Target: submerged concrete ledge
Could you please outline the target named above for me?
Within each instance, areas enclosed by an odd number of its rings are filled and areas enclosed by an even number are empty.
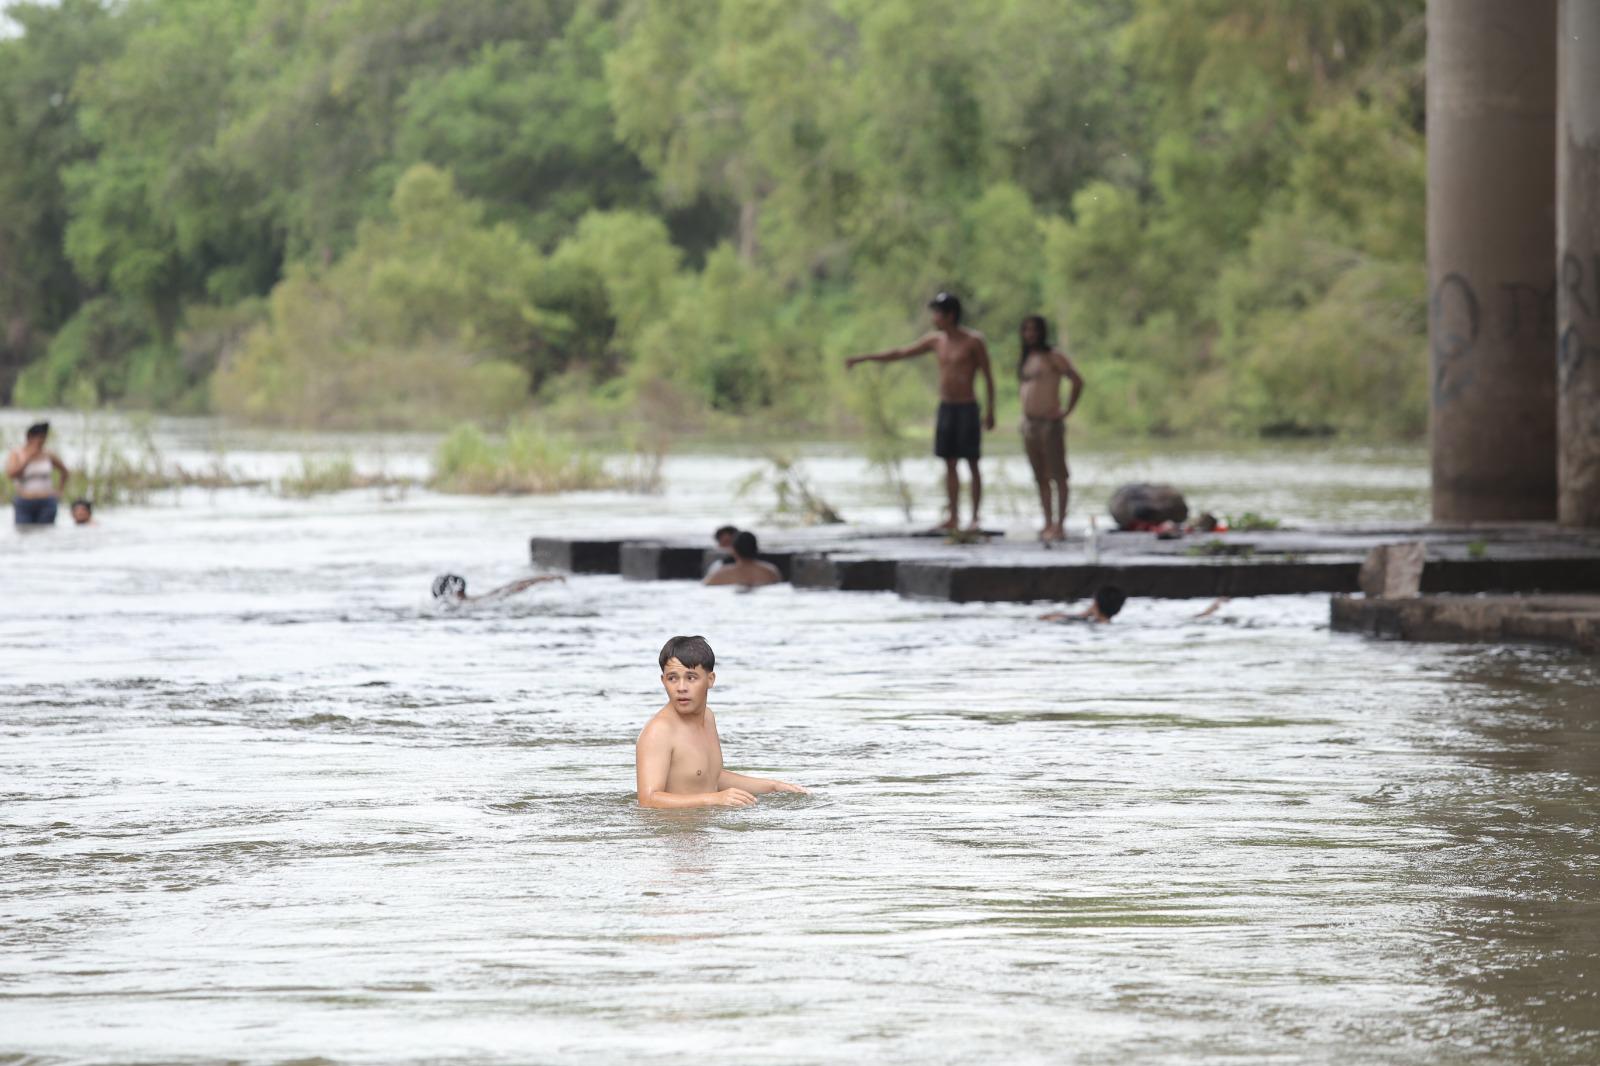
[[[1331,600],[1330,619],[1333,630],[1415,642],[1480,643],[1531,643],[1564,646],[1600,655],[1600,595],[1510,595],[1476,596],[1443,594],[1404,599],[1392,599],[1339,596]]]
[[[544,568],[572,573],[615,574],[620,572],[620,549],[623,541],[619,539],[576,539],[552,537],[533,537],[530,542],[530,555],[533,563]]]
[[[1102,585],[1115,585],[1131,596],[1170,598],[1229,597],[1351,591],[1358,587],[1359,561],[1334,562],[1224,562],[1176,559],[1089,564],[985,566],[966,563],[906,563],[898,567],[896,589],[902,596],[956,602],[1022,602],[1089,598]]]
[[[827,527],[764,533],[762,558],[774,564],[796,587],[845,591],[895,591],[904,596],[960,602],[1067,601],[1087,597],[1103,584],[1116,584],[1133,596],[1184,598],[1354,592],[1358,587],[1361,562],[1373,547],[1420,541],[1426,553],[1419,586],[1424,593],[1530,592],[1600,592],[1600,536],[1538,523],[1494,526],[1414,526],[1348,527],[1193,535],[1166,542],[1147,534],[1106,533],[1093,553],[1081,540],[1054,546],[998,539],[963,545],[907,531]],[[537,566],[577,573],[610,573],[636,580],[698,580],[721,554],[701,538],[593,537],[533,537],[529,551]]]

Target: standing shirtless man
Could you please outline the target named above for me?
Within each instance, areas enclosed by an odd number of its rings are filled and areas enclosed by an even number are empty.
[[[961,305],[958,297],[941,291],[929,302],[934,330],[910,345],[881,352],[851,357],[846,363],[847,369],[863,362],[892,362],[933,352],[938,359],[940,403],[936,423],[935,454],[946,461],[947,519],[939,528],[950,530],[958,528],[959,504],[959,462],[966,459],[970,472],[972,503],[971,530],[979,530],[982,483],[979,466],[982,429],[994,430],[994,379],[983,335],[961,325]],[[974,381],[981,370],[985,381],[987,402],[980,429],[980,415]]]

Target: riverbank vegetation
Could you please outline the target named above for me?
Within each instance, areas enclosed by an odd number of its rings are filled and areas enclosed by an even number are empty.
[[[902,343],[922,328],[922,303],[938,287],[958,291],[993,344],[1001,393],[1011,404],[1015,324],[1029,311],[1051,315],[1090,383],[1080,418],[1105,432],[1416,436],[1426,426],[1422,0],[798,0],[58,0],[9,4],[0,53],[0,399],[35,407],[83,398],[130,408],[218,412],[253,423],[323,427],[508,427],[505,444],[459,430],[442,451],[441,484],[518,484],[524,460],[556,482],[595,476],[528,437],[527,413],[556,426],[649,425],[677,434],[715,425],[872,436],[927,411],[929,366],[842,371],[845,354]],[[884,377],[863,407],[863,378]]]

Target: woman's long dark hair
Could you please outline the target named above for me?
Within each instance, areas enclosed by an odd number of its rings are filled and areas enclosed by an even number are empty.
[[[1030,323],[1036,326],[1039,338],[1038,350],[1049,351],[1048,323],[1043,316],[1035,314],[1026,316],[1019,327],[1020,353],[1017,374],[1019,381],[1023,376],[1023,372],[1027,357],[1033,349],[1029,348],[1025,340],[1020,340],[1022,333]]]

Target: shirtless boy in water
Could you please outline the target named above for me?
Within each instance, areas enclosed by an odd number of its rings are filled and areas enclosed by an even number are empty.
[[[779,792],[805,793],[804,789],[789,783],[737,774],[724,769],[714,715],[707,706],[708,692],[715,682],[714,653],[702,636],[673,636],[658,656],[668,702],[653,716],[639,736],[636,747],[637,800],[640,806],[651,808],[681,808],[711,806],[748,806],[756,803],[756,794]]]
[[[892,362],[934,352],[938,361],[940,403],[936,421],[935,454],[945,460],[948,516],[940,528],[953,531],[959,526],[959,462],[966,459],[970,472],[972,503],[971,530],[978,530],[983,485],[979,468],[982,429],[994,430],[994,381],[988,352],[982,334],[961,325],[961,305],[958,297],[942,291],[930,301],[934,330],[912,344],[882,352],[851,357],[846,363],[847,369],[863,362]],[[981,372],[985,380],[987,403],[981,426],[975,386],[976,376]]]
[[[732,542],[733,561],[722,565],[710,572],[704,579],[703,583],[710,586],[735,585],[748,589],[783,581],[782,573],[774,565],[759,558],[759,547],[756,535],[748,531],[739,531]]]

